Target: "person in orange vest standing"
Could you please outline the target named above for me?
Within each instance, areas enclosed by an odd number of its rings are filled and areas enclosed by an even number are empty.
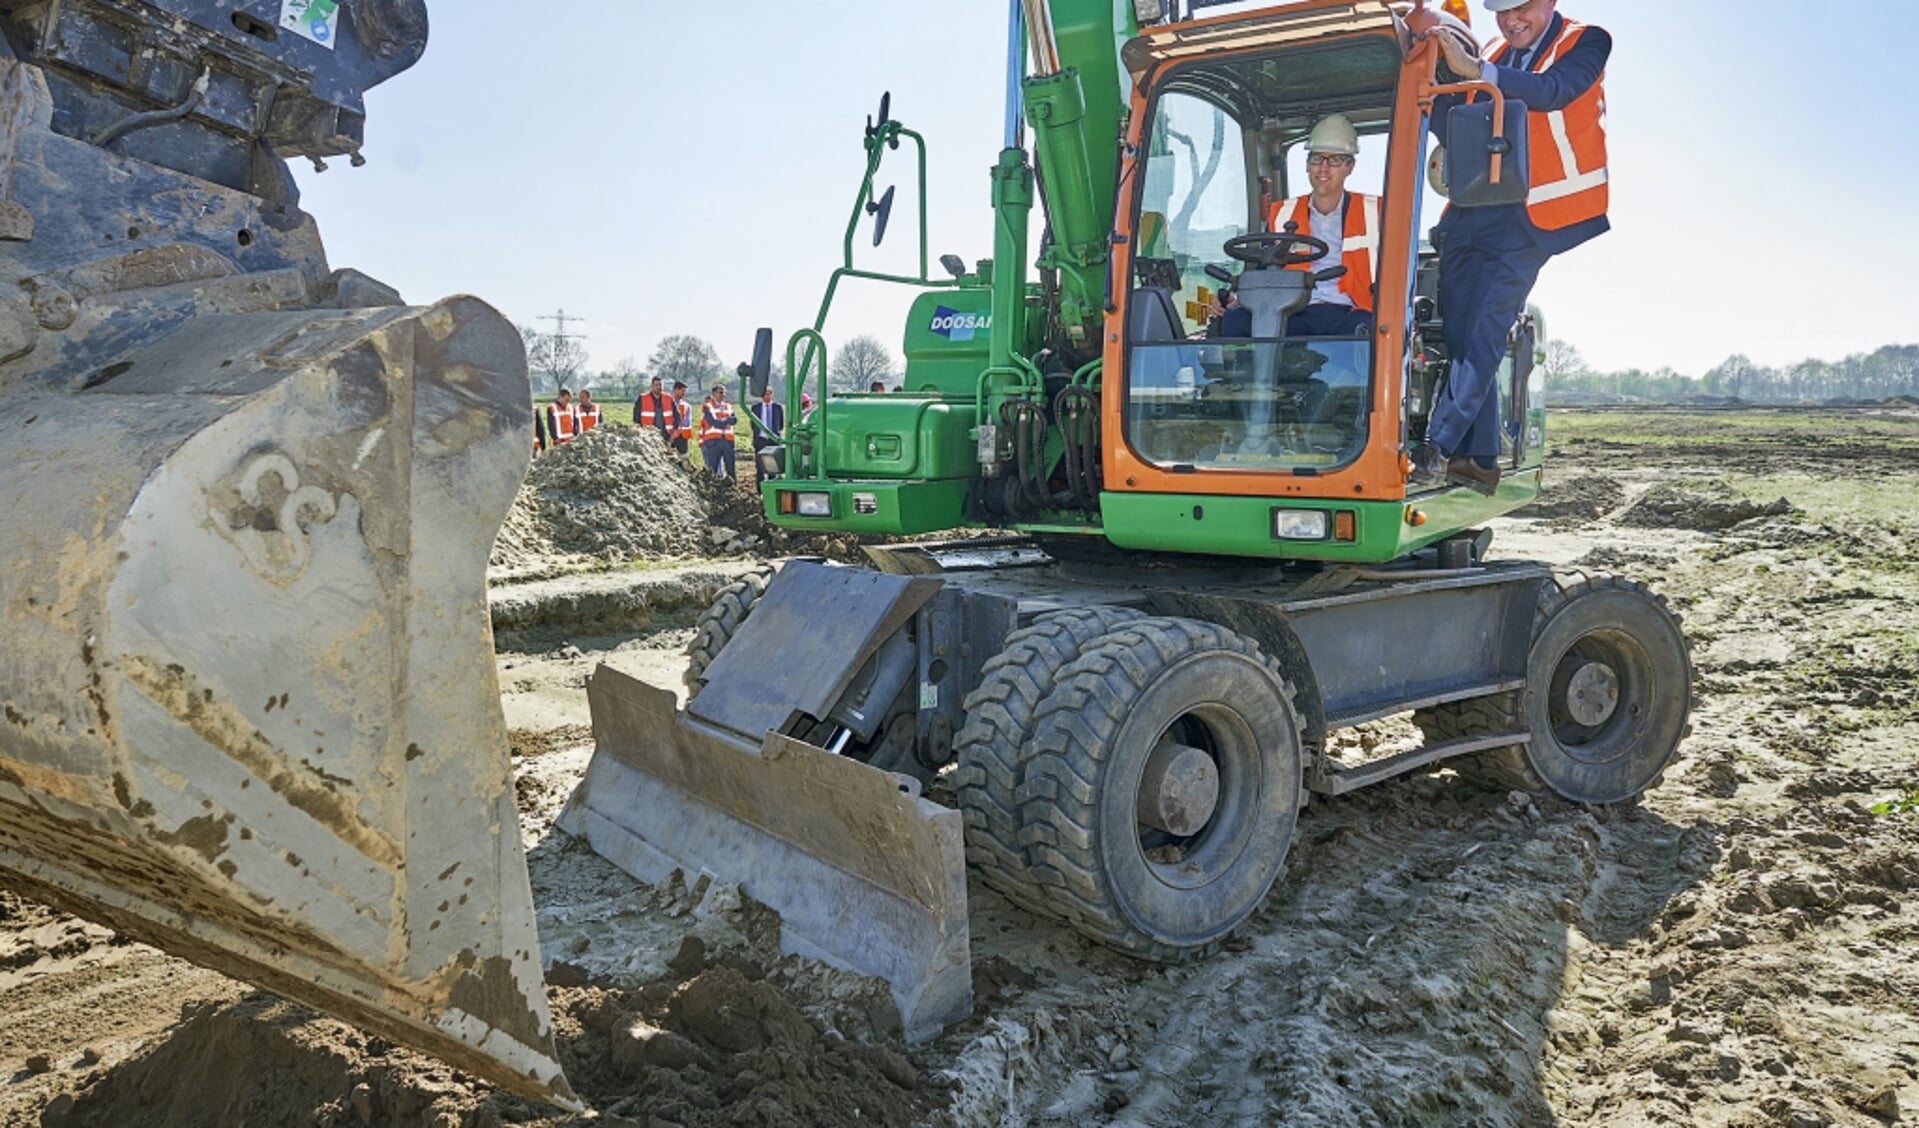
[[[688,454],[690,440],[693,434],[692,407],[687,403],[688,385],[683,381],[676,381],[673,388],[672,408],[673,414],[672,431],[669,437],[674,451],[683,458]]]
[[[1613,44],[1605,29],[1576,22],[1556,11],[1557,0],[1485,0],[1485,8],[1495,13],[1501,36],[1479,60],[1452,36],[1436,30],[1448,68],[1466,79],[1491,82],[1506,96],[1525,102],[1530,167],[1527,200],[1504,207],[1449,208],[1432,232],[1439,251],[1439,298],[1451,368],[1449,379],[1430,416],[1425,441],[1413,449],[1410,481],[1418,486],[1454,482],[1491,496],[1498,486],[1501,424],[1495,382],[1510,333],[1546,260],[1610,230],[1603,77]],[[1443,146],[1450,112],[1462,99],[1449,95],[1435,100],[1431,130]]]
[[[1295,232],[1325,241],[1330,252],[1319,261],[1287,267],[1299,271],[1318,271],[1338,264],[1347,267],[1344,276],[1316,283],[1309,304],[1287,318],[1287,336],[1350,336],[1372,333],[1374,305],[1373,284],[1379,240],[1379,197],[1348,192],[1345,186],[1355,167],[1359,149],[1357,132],[1345,115],[1333,114],[1316,123],[1307,140],[1307,180],[1312,191],[1289,201],[1274,201],[1267,214],[1268,231],[1279,232],[1291,223]]]
[[[677,432],[677,403],[664,393],[660,376],[651,377],[648,390],[637,397],[634,406],[633,418],[636,425],[657,431],[668,445],[672,445]]]
[[[590,389],[582,388],[579,394],[579,400],[575,410],[579,427],[579,432],[583,434],[595,428],[601,421],[601,408],[594,402]]]
[[[549,443],[553,448],[571,441],[579,435],[579,419],[569,388],[560,387],[555,400],[546,410],[546,428]]]
[[[736,478],[735,412],[727,401],[724,384],[716,383],[709,391],[707,398],[703,404],[699,434],[701,454],[707,470],[723,478]]]

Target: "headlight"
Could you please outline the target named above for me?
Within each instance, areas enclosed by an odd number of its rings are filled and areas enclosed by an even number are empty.
[[[831,495],[826,493],[799,493],[797,499],[798,515],[809,517],[831,517]]]
[[[1274,538],[1285,540],[1312,541],[1327,539],[1329,522],[1328,514],[1324,511],[1280,509],[1274,512]]]

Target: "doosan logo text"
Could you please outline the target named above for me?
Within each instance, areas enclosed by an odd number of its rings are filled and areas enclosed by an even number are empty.
[[[963,313],[939,305],[929,326],[930,331],[956,342],[971,341],[978,333],[990,331],[993,317],[989,314]]]

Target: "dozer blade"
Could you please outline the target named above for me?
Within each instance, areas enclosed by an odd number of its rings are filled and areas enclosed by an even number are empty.
[[[457,298],[432,307],[202,314],[177,322],[88,380],[14,378],[0,392],[10,423],[0,437],[0,882],[176,954],[317,1007],[527,1095],[577,1106],[556,1061],[497,688],[483,578],[492,539],[526,469],[529,402],[522,345],[511,325],[476,299]]]
[[[558,825],[643,881],[659,884],[675,872],[732,882],[782,917],[782,949],[888,981],[908,1040],[923,1041],[971,1012],[971,987],[961,815],[920,798],[912,781],[770,732],[756,748],[729,731],[676,711],[674,695],[601,665],[588,682],[596,749],[584,779],[567,804]]]

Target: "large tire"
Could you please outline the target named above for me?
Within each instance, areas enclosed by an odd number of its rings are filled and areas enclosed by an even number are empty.
[[[1449,763],[1467,779],[1491,787],[1535,793],[1549,790],[1579,803],[1606,804],[1630,800],[1655,783],[1689,730],[1692,672],[1687,645],[1679,623],[1663,599],[1639,583],[1602,574],[1546,590],[1535,618],[1524,691],[1451,703],[1416,711],[1414,719],[1429,742],[1522,729],[1532,733],[1532,741],[1460,757]],[[1582,667],[1595,662],[1611,673],[1617,700],[1597,706],[1606,716],[1591,725],[1573,717],[1572,680]]]
[[[689,700],[698,694],[703,685],[704,672],[735,633],[756,602],[764,593],[773,572],[772,566],[765,566],[734,581],[721,589],[712,603],[696,621],[694,636],[687,646],[688,665],[683,678]]]
[[[1522,693],[1512,692],[1427,707],[1416,711],[1413,718],[1429,745],[1466,737],[1522,730],[1525,726]],[[1511,745],[1448,759],[1447,764],[1466,780],[1488,789],[1540,793],[1548,786],[1529,765],[1523,745]]]
[[[1140,612],[1118,607],[1096,606],[1051,612],[1007,636],[1002,650],[985,664],[979,686],[966,697],[966,723],[955,739],[956,765],[952,779],[965,823],[965,857],[986,883],[1023,908],[1040,914],[1048,911],[1041,893],[1032,883],[1019,839],[1021,820],[1018,797],[1035,715],[1063,668],[1078,657],[1084,645],[1125,622],[1142,617]]]
[[[1211,950],[1257,907],[1280,874],[1295,825],[1303,787],[1302,737],[1290,689],[1275,664],[1251,641],[1217,625],[1176,618],[1149,618],[1122,625],[1085,647],[1080,658],[1067,666],[1038,710],[1025,782],[1021,788],[1023,835],[1032,879],[1047,889],[1048,902],[1078,931],[1123,952],[1164,961],[1184,960]],[[1183,837],[1145,828],[1138,812],[1142,781],[1157,750],[1168,743],[1202,751],[1217,770],[1218,798]]]
[[[1689,731],[1693,671],[1683,629],[1663,598],[1639,583],[1612,576],[1591,576],[1565,586],[1543,599],[1528,658],[1525,718],[1533,739],[1526,747],[1526,761],[1551,790],[1577,803],[1606,804],[1629,800],[1657,781]]]

